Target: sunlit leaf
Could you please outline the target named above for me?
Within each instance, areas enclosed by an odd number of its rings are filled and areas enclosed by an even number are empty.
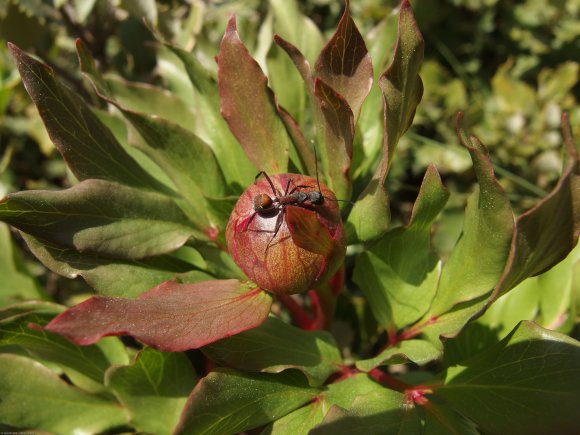
[[[181,284],[171,281],[162,284],[134,299],[94,297],[68,310],[51,321],[44,329],[63,335],[73,342],[83,345],[91,344],[108,335],[130,335],[150,346],[165,351],[181,351],[199,347],[257,326],[266,320],[271,304],[271,297],[256,287],[233,280],[209,281],[192,284]]]

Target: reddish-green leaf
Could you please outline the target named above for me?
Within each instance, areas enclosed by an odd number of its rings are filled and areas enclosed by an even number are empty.
[[[373,80],[373,71],[372,62],[367,50],[364,40],[351,17],[349,11],[349,4],[348,0],[345,3],[345,9],[335,32],[321,52],[315,64],[315,69],[319,78],[345,99],[353,114],[354,123],[358,118],[363,101],[370,91]]]
[[[507,292],[527,277],[539,274],[547,270],[565,258],[576,245],[580,231],[580,192],[579,157],[565,116],[563,122],[568,159],[565,169],[557,185],[551,193],[543,199],[534,207],[518,217],[516,224],[516,233],[513,240],[508,265],[494,296]]]
[[[61,334],[77,344],[86,345],[91,344],[108,335],[131,335],[149,346],[165,351],[182,351],[198,347],[260,325],[267,317],[271,303],[271,297],[260,289],[236,280],[218,280],[189,284],[181,284],[174,282],[166,282],[143,294],[136,299],[93,297],[61,314],[46,326],[46,330]]]
[[[249,159],[256,167],[271,173],[287,172],[288,152],[291,145],[291,140],[279,115],[275,98],[267,83],[267,79],[257,63],[250,55],[237,34],[235,17],[231,17],[221,44],[218,56],[218,82],[221,101],[221,111],[230,128],[244,149]]]
[[[0,201],[0,219],[37,238],[59,246],[75,249],[79,251],[130,259],[137,259],[166,253],[177,249],[195,232],[182,212],[171,199],[161,194],[145,191],[101,180],[92,179],[84,181],[66,190],[60,191],[25,191],[12,194]]]
[[[195,387],[182,414],[182,419],[175,432],[177,434],[202,434],[211,435],[234,434],[263,425],[279,418],[292,411],[316,396],[318,390],[309,386],[301,373],[288,371],[278,374],[261,373],[255,374],[244,373],[220,368],[203,378]]]
[[[319,219],[316,212],[308,210],[302,207],[288,206],[285,214],[286,220],[292,239],[296,245],[311,252],[325,256],[327,256],[332,252],[335,243],[330,234],[329,230]]]
[[[146,172],[131,158],[101,121],[94,115],[84,101],[72,91],[60,83],[50,68],[30,57],[12,44],[8,45],[17,62],[17,66],[27,90],[37,107],[52,140],[77,178],[81,180],[93,178],[115,181],[132,186],[152,188],[161,191],[166,189]]]
[[[410,126],[414,117],[416,108],[422,97],[423,91],[423,86],[419,71],[423,60],[424,42],[414,17],[409,1],[404,0],[400,6],[397,43],[392,62],[379,79],[379,86],[383,94],[385,115],[384,160],[384,177],[390,166],[398,141]]]
[[[339,199],[349,199],[351,192],[351,184],[349,176],[352,154],[352,146],[354,138],[354,119],[353,114],[346,100],[329,86],[321,80],[317,79],[314,86],[314,93],[319,103],[323,122],[323,132],[325,139],[325,152],[321,153],[323,167],[326,171],[329,185]]]

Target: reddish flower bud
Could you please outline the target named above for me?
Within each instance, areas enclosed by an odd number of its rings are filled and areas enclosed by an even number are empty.
[[[228,249],[234,260],[249,278],[264,290],[277,294],[292,294],[306,291],[327,280],[334,274],[343,261],[346,249],[344,233],[337,201],[333,192],[320,182],[320,188],[317,180],[311,177],[295,174],[279,174],[271,176],[265,176],[249,187],[239,199],[230,217],[226,231],[226,237]]]

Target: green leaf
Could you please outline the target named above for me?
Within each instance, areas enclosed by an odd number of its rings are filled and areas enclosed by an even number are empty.
[[[257,328],[243,332],[235,336],[221,340],[204,347],[203,352],[216,363],[247,371],[259,371],[273,373],[278,373],[291,368],[297,369],[303,372],[312,386],[319,386],[333,373],[340,370],[342,360],[338,349],[332,335],[324,331],[304,331],[283,322],[273,317],[269,317],[267,321]]]
[[[126,408],[130,415],[132,423],[137,430],[154,434],[170,434],[177,423],[180,415],[189,395],[197,382],[197,376],[187,357],[182,353],[163,353],[150,348],[146,348],[138,354],[134,363],[130,365],[112,367],[107,373],[107,384]]]
[[[354,273],[354,280],[370,301],[370,306],[380,324],[384,326],[391,336],[397,330],[418,320],[426,313],[436,292],[440,268],[438,258],[430,249],[430,231],[432,223],[447,202],[449,194],[442,184],[439,175],[434,166],[430,166],[426,173],[420,192],[414,206],[410,222],[404,227],[393,229],[369,249],[363,252],[357,260]]]
[[[441,354],[441,350],[436,347],[428,341],[416,339],[402,341],[393,346],[389,346],[373,358],[357,361],[356,366],[359,370],[367,372],[379,366],[405,363],[411,361],[416,364],[421,365],[439,358]]]
[[[468,136],[461,127],[461,115],[457,116],[457,133],[462,143],[468,150],[472,159],[479,186],[478,190],[469,198],[465,214],[463,234],[443,268],[437,294],[430,312],[437,315],[446,311],[455,304],[477,298],[492,291],[501,276],[508,258],[514,227],[514,217],[509,201],[503,189],[496,179],[487,151],[475,136]]]
[[[347,383],[350,392],[342,392],[346,399],[333,406],[326,414],[322,423],[310,432],[314,435],[323,434],[344,435],[356,433],[361,434],[388,434],[419,433],[419,420],[412,406],[407,406],[404,394],[383,387],[365,375],[358,375],[353,384]]]
[[[127,364],[129,360],[127,353],[121,341],[116,338],[108,338],[93,346],[83,347],[76,346],[60,336],[43,331],[38,328],[31,329],[28,324],[45,325],[51,319],[51,315],[36,313],[29,313],[0,323],[0,347],[9,346],[19,346],[31,354],[43,360],[58,364],[76,385],[86,390],[98,392],[104,390],[104,373],[113,364]]]
[[[580,343],[567,336],[544,329],[530,322],[522,322],[513,332],[500,343],[458,366],[448,369],[445,384],[435,389],[435,394],[443,398],[465,416],[474,421],[482,431],[488,433],[533,434],[548,433],[574,433],[578,426],[577,412],[580,406]]]
[[[373,80],[373,70],[372,63],[363,38],[351,17],[349,11],[349,4],[348,0],[345,3],[345,9],[334,34],[322,50],[315,64],[315,69],[318,77],[345,99],[352,111],[354,123],[358,120],[362,104],[370,91]]]
[[[177,434],[214,434],[237,433],[260,426],[283,416],[311,400],[317,395],[318,390],[308,386],[304,377],[298,372],[287,371],[279,374],[262,373],[258,374],[241,373],[230,369],[217,369],[198,382],[190,397],[182,415],[182,419],[175,432]]]
[[[381,181],[376,177],[372,179],[359,196],[348,216],[346,223],[347,239],[350,245],[357,242],[365,242],[373,240],[381,236],[389,229],[391,216],[390,212],[388,195]]]
[[[133,299],[102,297],[93,297],[69,309],[51,321],[44,329],[63,335],[76,344],[85,345],[93,344],[103,337],[113,335],[130,335],[150,346],[160,350],[177,352],[200,347],[218,340],[258,326],[266,320],[272,301],[271,297],[252,283],[243,283],[237,280],[217,280],[185,284],[168,281]]]
[[[148,174],[133,160],[116,140],[110,131],[97,118],[83,100],[57,80],[52,69],[28,56],[13,44],[8,45],[17,62],[17,66],[27,90],[38,109],[51,138],[78,180],[93,178],[114,181],[136,187],[142,187],[162,191],[168,190]]]
[[[27,269],[27,268],[20,253],[12,241],[9,229],[7,225],[0,223],[0,275],[2,278],[0,281],[0,307],[23,300],[34,299],[49,299],[36,280]]]
[[[218,78],[222,115],[226,120],[231,130],[242,146],[251,162],[258,168],[270,173],[287,173],[288,151],[292,145],[291,140],[279,115],[274,95],[267,85],[267,79],[256,62],[251,56],[239,38],[236,27],[235,17],[231,17],[218,53]]]
[[[122,260],[89,253],[81,253],[74,249],[58,246],[35,238],[23,233],[22,235],[32,253],[47,267],[57,273],[70,279],[74,279],[80,276],[99,294],[106,296],[135,297],[163,282],[189,273],[194,266],[171,255],[165,255],[135,260]],[[211,275],[200,271],[195,271],[207,280],[211,278]]]
[[[21,356],[2,354],[0,358],[0,412],[0,422],[20,429],[46,431],[54,433],[72,433],[81,431],[85,433],[102,433],[110,429],[127,424],[129,420],[123,409],[116,403],[86,393],[66,383],[50,370],[39,363]]]
[[[434,397],[429,397],[429,402],[424,406],[419,409],[422,413],[424,428],[424,433],[431,435],[480,435],[480,431],[477,430],[476,424],[466,418],[454,409],[443,402]]]
[[[167,253],[176,249],[188,240],[195,231],[190,227],[186,218],[173,201],[165,196],[101,180],[92,180],[84,181],[64,191],[25,191],[12,194],[0,201],[0,219],[37,238],[67,248],[73,248],[79,251],[112,256],[127,259],[135,259]]]
[[[384,176],[390,167],[395,150],[399,140],[411,125],[415,114],[416,108],[422,98],[423,90],[423,84],[418,72],[423,61],[424,47],[424,41],[416,22],[409,1],[404,0],[400,7],[396,48],[391,63],[381,76],[378,83],[383,95],[385,123],[384,152],[383,160],[385,165]]]

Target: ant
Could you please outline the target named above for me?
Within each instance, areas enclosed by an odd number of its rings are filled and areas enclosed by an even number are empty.
[[[323,205],[325,198],[322,194],[317,173],[317,184],[318,190],[313,190],[306,192],[298,189],[312,188],[312,186],[306,185],[296,185],[290,190],[293,180],[289,178],[283,193],[276,189],[272,181],[265,171],[261,171],[256,175],[256,179],[263,175],[269,184],[272,190],[273,196],[264,193],[258,194],[253,198],[253,206],[254,212],[250,218],[245,222],[244,231],[248,228],[256,215],[265,216],[272,215],[279,211],[273,235],[267,247],[268,248],[280,230],[286,210],[286,206],[293,205],[311,208],[307,206]]]

